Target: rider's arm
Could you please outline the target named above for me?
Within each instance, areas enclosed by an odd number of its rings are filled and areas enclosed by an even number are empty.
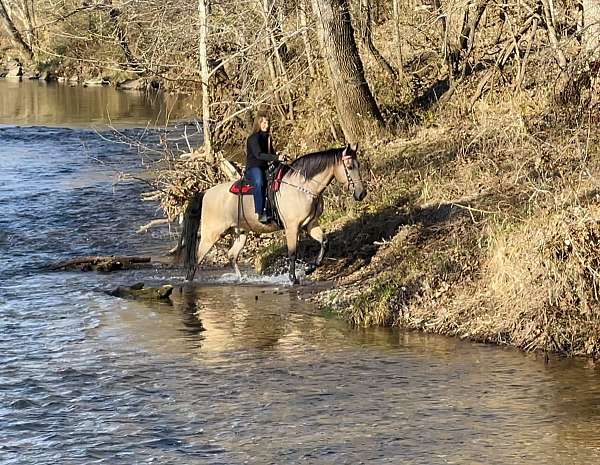
[[[259,160],[268,161],[275,161],[279,157],[274,153],[272,154],[261,152],[260,145],[257,137],[251,137],[248,141],[248,152],[255,158]]]

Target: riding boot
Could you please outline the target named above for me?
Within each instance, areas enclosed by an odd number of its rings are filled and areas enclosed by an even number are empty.
[[[264,212],[260,214],[259,215],[258,219],[260,223],[264,224],[268,224],[270,221],[268,215]]]

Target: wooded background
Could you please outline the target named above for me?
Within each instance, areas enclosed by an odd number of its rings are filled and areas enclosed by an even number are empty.
[[[241,132],[257,108],[268,109],[286,128],[303,119],[303,131],[289,129],[294,138],[311,137],[322,143],[344,139],[358,141],[402,128],[410,118],[450,101],[460,88],[469,88],[465,109],[490,90],[509,87],[514,94],[543,85],[553,104],[594,105],[600,60],[600,0],[525,0],[502,2],[495,0],[249,0],[245,1],[219,0],[0,0],[1,33],[0,56],[22,58],[40,69],[51,67],[64,76],[117,73],[161,79],[167,89],[184,92],[203,91],[202,113],[206,141],[205,150],[209,157],[226,147],[231,137]]]

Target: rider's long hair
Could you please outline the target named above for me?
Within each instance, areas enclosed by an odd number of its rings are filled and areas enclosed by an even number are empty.
[[[262,113],[262,112],[257,114],[254,120],[253,125],[253,133],[257,133],[261,131],[260,125],[262,120],[265,119],[269,122],[269,127],[266,133],[270,133],[271,126],[269,117],[266,113]]]

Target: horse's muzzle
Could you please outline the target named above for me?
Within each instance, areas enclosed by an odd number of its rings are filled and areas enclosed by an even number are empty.
[[[360,201],[361,201],[365,198],[367,194],[365,190],[364,190],[359,193],[356,193],[355,191],[354,196],[355,200]]]

